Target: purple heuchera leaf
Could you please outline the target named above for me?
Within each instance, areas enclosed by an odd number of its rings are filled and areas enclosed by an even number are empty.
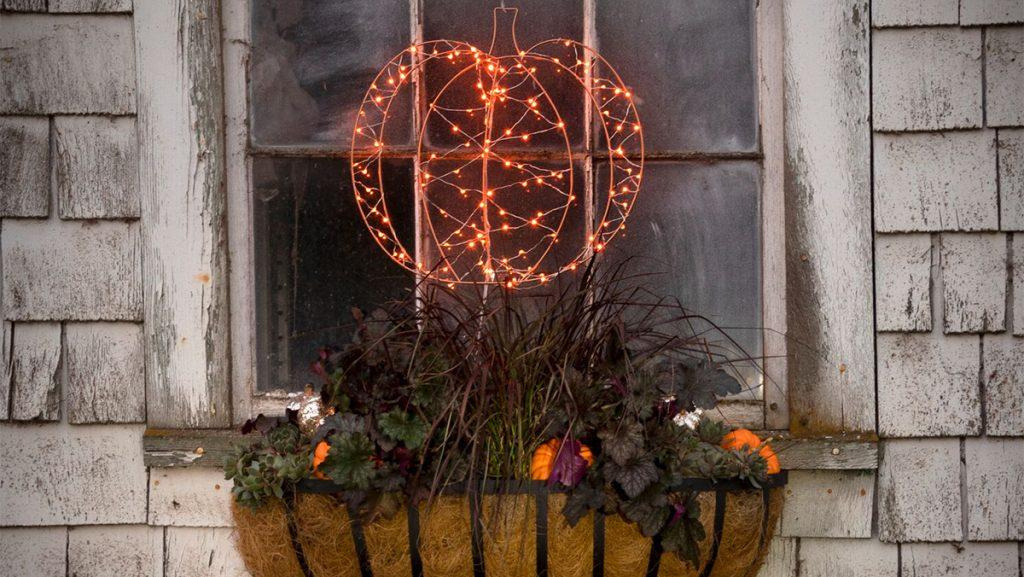
[[[569,439],[561,444],[554,460],[548,482],[549,486],[557,482],[571,488],[579,484],[583,479],[589,463],[580,455],[581,445],[578,441]]]
[[[672,515],[668,524],[670,526],[675,525],[683,516],[686,512],[686,508],[685,504],[681,503],[672,503]]]

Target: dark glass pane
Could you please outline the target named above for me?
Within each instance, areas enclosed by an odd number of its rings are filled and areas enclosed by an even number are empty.
[[[410,43],[409,0],[253,0],[251,89],[253,142],[260,145],[291,145],[346,149],[350,146],[354,120],[363,97],[378,72]],[[389,129],[390,142],[407,146],[411,138],[411,98],[407,90],[391,106],[395,111]]]
[[[312,377],[307,368],[321,346],[346,343],[351,333],[351,307],[369,310],[387,301],[407,295],[413,284],[413,276],[394,264],[376,244],[361,220],[352,194],[347,159],[292,159],[256,158],[254,164],[254,203],[257,298],[257,324],[259,331],[260,390],[297,389]],[[385,187],[394,192],[390,206],[392,220],[405,244],[413,239],[412,172],[411,161],[392,161],[385,168]]]
[[[599,0],[597,7],[597,35],[601,54],[617,71],[627,85],[635,87],[635,98],[644,128],[646,152],[689,151],[751,151],[757,148],[757,119],[754,4],[753,0],[640,0],[625,2],[618,0]]]
[[[429,61],[425,68],[426,104],[437,103],[426,115],[426,142],[435,150],[449,149],[464,144],[467,135],[480,135],[477,140],[483,141],[484,117],[481,90],[509,89],[495,107],[492,138],[507,150],[566,149],[566,136],[571,146],[579,149],[583,144],[583,108],[585,101],[583,86],[576,78],[549,60],[530,57],[517,58],[510,42],[501,42],[511,36],[511,17],[509,12],[499,12],[499,36],[495,42],[495,55],[503,56],[495,71],[476,65],[472,55],[461,53],[453,61],[445,58]],[[491,48],[494,10],[501,2],[473,0],[425,0],[424,5],[424,40],[444,39],[465,42],[485,51]],[[515,33],[520,50],[525,51],[540,41],[561,38],[583,41],[582,0],[527,0],[509,4],[517,9]],[[555,125],[560,121],[564,124],[565,134]],[[519,138],[529,133],[529,141]],[[453,131],[455,124],[462,130]]]
[[[628,221],[627,229],[609,244],[607,254],[614,263],[629,259],[627,266],[630,272],[649,275],[641,280],[658,295],[678,298],[691,311],[706,316],[739,343],[743,353],[754,358],[762,356],[761,276],[759,164],[752,162],[725,162],[713,164],[657,162],[646,165],[643,187]],[[597,168],[597,190],[607,190],[607,166]],[[751,388],[758,384],[757,371],[743,370]],[[743,354],[720,338],[715,338],[735,358]],[[698,331],[709,327],[697,326]]]

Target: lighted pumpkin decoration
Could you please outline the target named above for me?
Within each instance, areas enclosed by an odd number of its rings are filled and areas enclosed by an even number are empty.
[[[770,474],[778,474],[781,470],[780,464],[776,454],[771,448],[769,443],[765,442],[754,433],[746,429],[738,429],[724,435],[721,445],[724,449],[731,450],[757,452],[764,458],[767,464],[767,472]]]
[[[464,42],[439,39],[412,45],[390,61],[373,80],[358,113],[352,142],[351,173],[357,205],[375,241],[399,264],[423,277],[427,276],[448,283],[500,283],[510,288],[542,283],[563,272],[576,269],[584,259],[601,250],[623,229],[640,187],[643,165],[643,136],[632,93],[611,66],[593,50],[571,39],[550,39],[521,50],[515,38],[515,8],[495,8],[493,41],[488,51]],[[384,189],[385,157],[408,139],[408,122],[392,120],[412,112],[410,102],[423,102],[416,147],[415,190],[419,225],[415,239],[399,239],[388,204],[390,192]],[[589,164],[595,158],[604,160],[607,188],[599,192],[600,199],[588,198]]]
[[[554,438],[542,444],[535,450],[531,462],[531,479],[545,481],[550,480],[559,458],[572,458],[576,456],[567,453],[570,449],[562,449],[562,440]],[[590,449],[584,444],[577,441],[572,441],[577,447],[577,454],[586,463],[582,470],[594,464],[594,458]],[[569,479],[559,479],[568,485],[574,485],[579,481],[574,482]],[[566,451],[565,455],[561,454],[560,450]]]

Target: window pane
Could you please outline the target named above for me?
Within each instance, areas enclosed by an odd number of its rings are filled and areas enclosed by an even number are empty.
[[[615,238],[608,248],[608,256],[614,262],[631,259],[627,266],[629,272],[651,274],[641,280],[658,295],[678,298],[690,311],[706,316],[740,344],[747,357],[762,356],[761,309],[761,274],[759,165],[754,162],[725,162],[713,164],[657,162],[646,165],[643,188],[630,216],[625,234]],[[597,171],[598,191],[607,189],[607,166],[598,166]],[[757,386],[756,371],[745,371],[749,386]],[[733,348],[732,357],[741,354]]]
[[[635,86],[639,114],[646,128],[644,135],[646,150],[650,152],[683,151],[753,151],[757,146],[756,68],[754,54],[754,3],[750,0],[703,0],[641,1],[599,0],[597,6],[597,33],[600,52],[620,74],[627,85]]]
[[[259,158],[254,159],[254,220],[259,339],[260,389],[299,389],[311,376],[307,368],[321,346],[347,342],[351,331],[351,308],[355,306],[369,310],[389,300],[405,296],[413,285],[413,277],[391,261],[377,245],[362,222],[352,194],[347,160]],[[394,193],[388,197],[392,220],[407,247],[413,238],[412,169],[410,161],[392,161],[385,168],[385,186]]]
[[[511,68],[503,78],[499,87],[510,88],[509,99],[497,106],[495,119],[496,139],[502,138],[505,127],[514,129],[513,137],[502,142],[503,149],[543,149],[565,150],[566,140],[562,133],[540,120],[562,118],[572,147],[581,148],[583,144],[583,108],[585,101],[583,87],[572,75],[556,71],[559,67],[548,61],[526,58],[524,66],[537,69],[528,75]],[[472,58],[464,57],[462,62],[443,59],[430,62],[425,68],[425,97],[428,104],[437,100],[438,108],[426,115],[428,143],[435,149],[451,148],[464,142],[466,133],[482,132],[484,114],[473,109],[481,102]],[[494,9],[501,2],[473,0],[424,0],[424,40],[445,39],[466,42],[485,51],[491,46]],[[525,51],[538,42],[560,38],[583,41],[583,15],[582,0],[525,0],[507,4],[518,9],[515,30],[519,48]],[[523,104],[528,98],[536,98],[538,106],[532,111]],[[510,32],[510,20],[502,20],[501,32]],[[517,139],[523,133],[532,133],[528,143]],[[467,132],[452,132],[452,124],[456,124]],[[441,118],[439,112],[443,107],[448,109]]]
[[[255,144],[312,146],[346,150],[350,145],[354,119],[364,94],[377,74],[389,60],[410,44],[409,0],[253,0],[253,42],[251,75],[252,137]],[[396,144],[408,145],[411,138],[411,96],[407,92],[392,104],[404,113],[394,115],[391,135]]]

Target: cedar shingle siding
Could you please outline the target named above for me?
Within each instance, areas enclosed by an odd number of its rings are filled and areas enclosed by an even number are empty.
[[[763,0],[783,3],[787,252],[790,333],[825,354],[791,359],[789,379],[794,430],[879,434],[879,469],[793,471],[778,536],[761,576],[772,577],[1020,575],[1024,520],[1024,0],[893,0],[817,2]],[[226,154],[223,114],[246,116],[235,102],[223,102],[222,80],[238,79],[237,70],[221,70],[221,49],[231,62],[240,47],[221,40],[217,3],[200,0],[0,0],[0,278],[3,318],[0,371],[0,575],[166,577],[245,575],[231,541],[228,486],[216,468],[146,469],[141,441],[146,425],[219,427],[231,423],[225,209],[239,204],[225,193],[224,173],[245,174],[241,156]],[[794,297],[821,316],[815,324],[793,313]],[[228,0],[221,9],[236,14],[247,0]]]

